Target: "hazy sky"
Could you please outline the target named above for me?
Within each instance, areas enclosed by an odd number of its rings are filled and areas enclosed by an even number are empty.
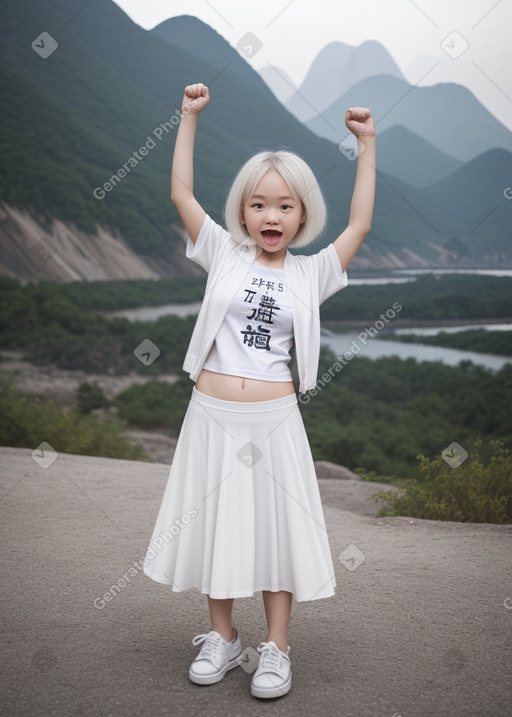
[[[504,124],[512,130],[512,57],[510,31],[512,24],[512,1],[507,0],[354,0],[350,2],[330,0],[262,0],[246,3],[235,0],[114,0],[136,23],[149,30],[164,20],[182,14],[194,15],[215,29],[233,46],[248,32],[253,33],[263,45],[249,62],[257,70],[270,63],[283,69],[296,84],[300,84],[314,58],[325,45],[332,41],[340,41],[350,45],[358,45],[367,40],[377,40],[388,49],[408,81],[413,84],[430,85],[442,82],[455,82],[468,87],[487,108]],[[420,81],[437,61],[437,67]]]

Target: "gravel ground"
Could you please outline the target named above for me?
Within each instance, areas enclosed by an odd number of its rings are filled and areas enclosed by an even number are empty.
[[[512,526],[462,524],[402,518],[376,518],[369,494],[382,486],[352,479],[318,478],[338,584],[334,598],[292,604],[289,638],[293,675],[291,691],[285,697],[264,702],[250,696],[251,673],[236,667],[217,685],[201,687],[189,682],[188,667],[199,651],[192,644],[193,636],[209,630],[207,598],[198,591],[176,592],[147,578],[141,569],[113,593],[110,588],[134,565],[141,565],[168,477],[169,465],[60,454],[46,469],[43,458],[27,449],[0,448],[0,504],[3,634],[0,648],[2,679],[2,715],[151,715],[260,715],[268,710],[274,715],[324,715],[404,717],[506,715],[511,713],[512,584],[510,578]],[[234,602],[234,623],[239,629],[244,649],[255,649],[264,638],[266,625],[261,592]],[[114,597],[101,603],[105,593]]]

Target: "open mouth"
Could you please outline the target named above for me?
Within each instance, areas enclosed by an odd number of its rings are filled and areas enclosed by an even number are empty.
[[[282,232],[277,230],[266,230],[262,231],[262,235],[266,242],[272,244],[278,242],[282,235]]]

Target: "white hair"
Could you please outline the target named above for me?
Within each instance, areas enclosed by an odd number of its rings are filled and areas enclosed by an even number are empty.
[[[267,172],[273,168],[279,173],[288,186],[294,196],[302,202],[305,213],[305,221],[301,223],[296,235],[289,244],[290,247],[302,247],[312,242],[324,229],[327,217],[327,211],[323,195],[314,174],[308,164],[297,155],[288,151],[280,150],[275,152],[265,151],[252,156],[240,169],[231,186],[224,209],[224,216],[227,229],[234,239],[241,244],[250,245],[256,244],[255,240],[249,236],[246,226],[242,223],[242,210],[245,203],[252,194],[260,181]]]

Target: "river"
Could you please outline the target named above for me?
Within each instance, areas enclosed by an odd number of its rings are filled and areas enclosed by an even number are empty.
[[[373,359],[389,356],[396,356],[402,359],[413,358],[419,361],[440,361],[445,364],[455,366],[461,361],[468,360],[478,365],[484,366],[493,370],[498,370],[506,364],[512,363],[512,357],[501,356],[434,346],[412,343],[404,343],[390,339],[370,338],[366,332],[363,330],[344,333],[322,335],[321,342],[331,348],[337,356],[342,356],[345,351],[349,351],[355,355],[363,356]],[[415,333],[413,329],[409,329],[410,333]]]
[[[381,333],[379,340],[371,339],[363,329],[355,329],[334,333],[325,327],[322,331],[322,343],[330,347],[338,356],[350,350],[354,340],[361,349],[356,354],[373,359],[394,355],[402,359],[414,358],[418,361],[438,361],[454,366],[465,359],[469,361],[498,371],[504,364],[512,363],[512,357],[494,355],[419,344],[412,344],[381,338],[385,335],[391,337],[393,333]],[[162,316],[171,314],[180,316],[197,315],[201,302],[184,304],[171,304],[154,307],[145,307],[115,312],[115,315],[127,317],[130,321],[153,321]],[[410,327],[406,329],[396,329],[396,333],[411,333],[421,335],[431,335],[443,331],[455,332],[472,328],[483,328],[495,330],[512,330],[512,324],[491,324],[487,325],[475,322],[473,325],[426,327]],[[354,346],[354,353],[358,350]]]

